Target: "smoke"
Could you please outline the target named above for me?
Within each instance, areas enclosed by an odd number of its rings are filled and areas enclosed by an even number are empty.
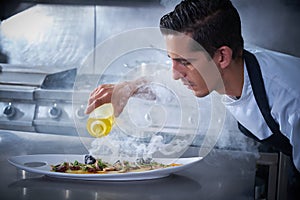
[[[256,142],[252,139],[248,137],[247,137],[238,129],[237,122],[230,113],[227,113],[225,124],[223,128],[215,148],[221,149],[225,149],[238,151],[247,152],[255,154],[259,153],[258,152],[258,143]]]
[[[161,70],[163,73],[156,73],[157,77],[151,77],[152,82],[144,87],[151,91],[151,95],[156,94],[155,100],[146,100],[142,97],[149,97],[149,93],[142,94],[137,97],[131,97],[121,115],[117,118],[117,122],[108,136],[93,140],[89,153],[97,157],[108,156],[112,159],[111,162],[116,160],[129,159],[129,160],[142,158],[145,160],[151,158],[174,158],[174,160],[182,156],[191,145],[200,148],[198,156],[204,157],[214,148],[251,152],[256,153],[258,148],[253,142],[247,138],[238,130],[236,120],[228,113],[224,114],[224,106],[220,101],[220,95],[215,93],[203,98],[196,98],[192,93],[188,95],[186,93],[182,96],[196,100],[196,105],[182,97],[181,86],[186,91],[190,92],[179,82],[171,79],[170,70]],[[163,75],[164,81],[162,84],[160,75]],[[172,84],[168,82],[172,81]]]
[[[148,80],[140,86],[144,89],[141,94],[135,97],[131,97],[124,108],[123,112],[116,118],[114,127],[110,134],[106,137],[97,139],[92,142],[89,152],[93,155],[109,155],[118,159],[131,158],[141,158],[145,159],[152,158],[171,158],[178,159],[191,144],[195,136],[198,123],[197,102],[195,97],[192,92],[188,90],[179,82],[172,79],[171,71],[165,66],[157,65],[140,66],[143,73],[150,74]],[[140,70],[136,70],[137,73],[130,72],[131,79],[136,80],[135,74],[138,78],[140,75]],[[155,94],[155,99],[148,98]]]
[[[164,139],[162,135],[154,135],[146,140],[142,140],[137,138],[124,135],[121,130],[114,129],[112,133],[107,136],[103,138],[98,138],[93,141],[90,150],[89,148],[89,153],[97,157],[108,157],[110,162],[114,162],[117,160],[135,159],[134,160],[142,158],[142,159],[146,160],[150,158],[152,159],[154,154],[163,149],[166,144],[164,143]]]

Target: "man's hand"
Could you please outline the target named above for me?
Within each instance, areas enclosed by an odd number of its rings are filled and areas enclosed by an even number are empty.
[[[112,103],[114,108],[114,114],[117,118],[121,112],[122,112],[128,101],[128,100],[133,94],[136,89],[134,88],[130,82],[122,82],[124,83],[114,84],[104,84],[99,86],[92,91],[89,98],[87,107],[85,112],[86,114],[90,114],[94,109],[106,103]]]
[[[104,84],[99,86],[91,92],[88,103],[85,113],[89,114],[96,108],[106,103],[112,103],[114,110],[114,117],[118,117],[123,110],[127,103],[130,97],[138,93],[138,97],[150,100],[154,100],[156,98],[154,93],[149,88],[144,86],[148,84],[148,80],[141,78],[136,80],[128,82],[124,82],[116,84]]]
[[[88,103],[87,107],[85,111],[86,114],[90,114],[94,109],[106,103],[110,103],[113,90],[113,88],[116,86],[112,84],[105,84],[99,86],[92,91],[89,97]]]

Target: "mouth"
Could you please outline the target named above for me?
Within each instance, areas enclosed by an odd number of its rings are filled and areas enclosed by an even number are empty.
[[[193,86],[189,85],[186,87],[191,90],[194,90]]]
[[[186,80],[181,79],[183,80],[181,80],[184,85],[188,87],[186,88],[193,90],[193,87],[196,85],[191,82]]]

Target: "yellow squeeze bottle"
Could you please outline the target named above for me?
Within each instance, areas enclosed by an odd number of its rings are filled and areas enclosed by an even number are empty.
[[[97,138],[102,137],[108,135],[111,130],[114,123],[113,107],[111,103],[106,103],[108,104],[104,104],[99,107],[96,108],[89,116],[86,127],[90,135]]]

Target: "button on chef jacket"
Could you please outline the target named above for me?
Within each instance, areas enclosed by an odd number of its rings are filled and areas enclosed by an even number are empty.
[[[255,55],[258,61],[260,66],[269,104],[271,109],[271,115],[279,125],[281,133],[285,135],[289,140],[293,148],[293,161],[299,172],[300,170],[300,58],[264,49],[254,50],[248,50]],[[244,83],[241,96],[239,99],[235,99],[227,95],[224,95],[223,102],[227,108],[238,121],[258,138],[261,140],[267,138],[273,134],[267,125],[257,104],[253,93],[245,63],[244,64]]]

